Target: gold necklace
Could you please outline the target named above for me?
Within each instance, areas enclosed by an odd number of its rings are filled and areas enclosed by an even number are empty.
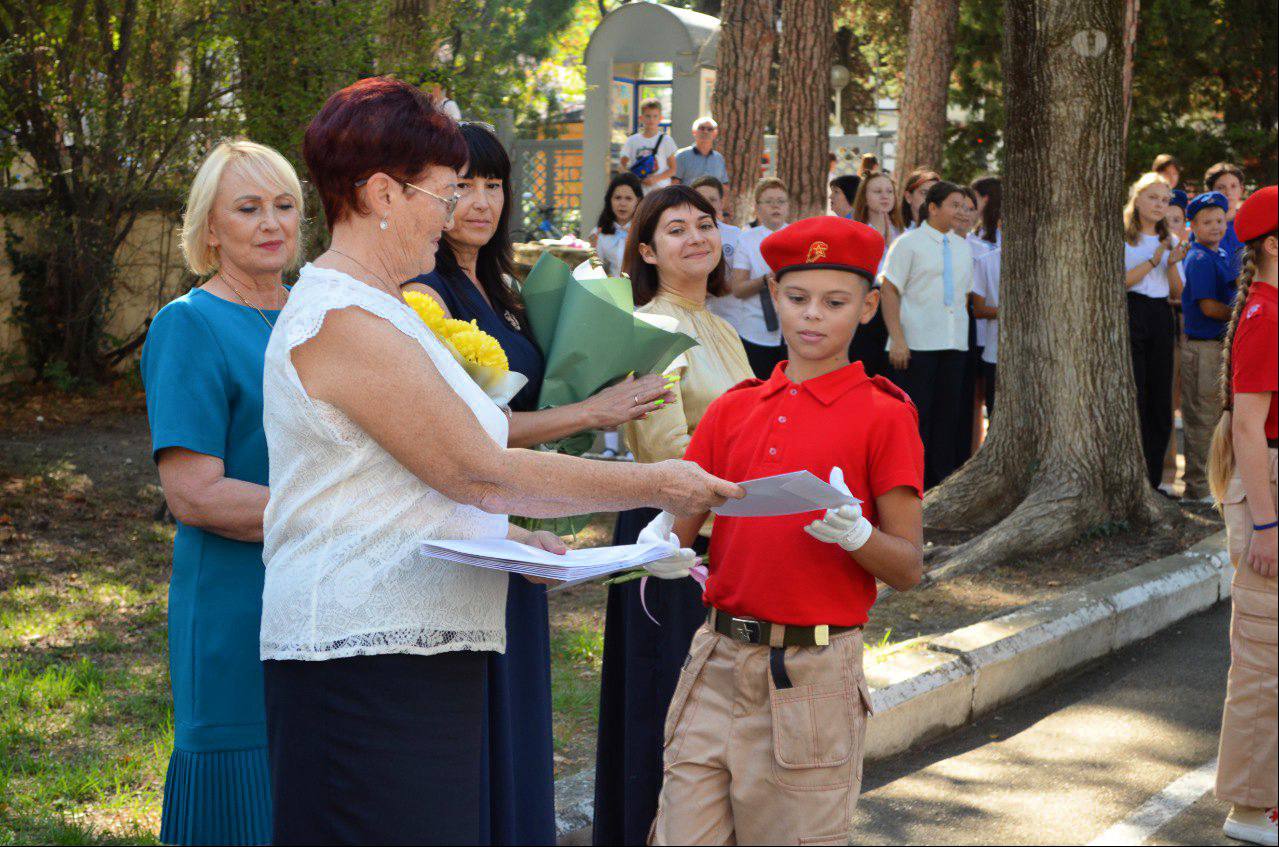
[[[262,309],[248,301],[241,291],[231,282],[231,277],[224,269],[220,269],[219,274],[240,300],[245,305],[257,311],[263,321],[267,324],[269,331],[273,330],[274,324],[267,317]]]
[[[353,263],[380,282],[389,293],[394,292],[398,293],[398,290],[391,286],[384,279],[361,262],[353,257],[335,248],[330,247],[329,251],[345,258]]]

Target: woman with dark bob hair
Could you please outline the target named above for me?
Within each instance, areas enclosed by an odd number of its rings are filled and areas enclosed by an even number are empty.
[[[493,131],[483,123],[465,122],[459,125],[467,146],[468,162],[458,181],[459,200],[453,225],[440,243],[434,272],[415,277],[401,287],[434,296],[450,317],[474,322],[500,342],[513,369],[530,380],[511,402],[509,447],[531,447],[585,430],[617,427],[659,408],[658,400],[671,399],[661,375],[648,375],[607,388],[583,402],[541,411],[536,404],[544,370],[544,357],[532,338],[522,300],[511,282],[513,249],[509,233],[511,202],[510,159]],[[555,841],[552,717],[549,630],[545,586],[514,575],[509,580],[506,610],[507,653],[489,653],[488,715],[491,839],[499,844],[549,844]]]
[[[742,494],[740,489],[684,462],[630,466],[507,447],[508,415],[486,396],[402,298],[400,282],[433,269],[438,242],[453,224],[459,169],[468,159],[461,130],[418,89],[390,78],[369,78],[331,96],[306,130],[302,152],[324,208],[332,246],[302,270],[267,348],[264,379],[264,422],[270,459],[270,499],[264,518],[266,572],[261,636],[276,844],[376,843],[478,844],[490,841],[486,709],[488,654],[504,651],[507,576],[426,557],[420,547],[429,539],[508,538],[555,552],[565,550],[558,537],[509,526],[507,513],[546,517],[651,505],[687,514]]]
[[[599,844],[644,844],[655,813],[662,779],[663,725],[694,632],[707,616],[700,587],[691,577],[623,583],[609,588],[605,633],[596,773],[594,843]],[[679,330],[699,341],[687,354],[687,364],[679,369],[674,399],[643,419],[627,424],[627,439],[640,465],[681,458],[708,406],[727,390],[754,375],[740,338],[729,322],[707,310],[706,299],[727,294],[726,268],[715,210],[699,192],[681,184],[650,192],[639,204],[628,238],[624,261],[639,312],[673,317]],[[636,509],[620,514],[613,543],[632,543],[656,515],[655,509]],[[709,523],[694,548],[704,553],[709,539]]]

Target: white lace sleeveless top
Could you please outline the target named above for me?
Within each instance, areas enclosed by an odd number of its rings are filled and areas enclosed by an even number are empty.
[[[270,499],[264,517],[266,567],[260,649],[262,659],[320,660],[386,653],[432,654],[460,650],[504,650],[507,575],[422,556],[418,548],[424,540],[506,536],[507,518],[454,502],[412,474],[339,410],[306,394],[291,360],[292,349],[318,334],[328,311],[354,306],[381,318],[420,344],[493,441],[505,446],[508,432],[506,415],[476,385],[409,307],[400,301],[345,274],[307,264],[279,317],[266,351],[264,381],[264,422],[269,454]],[[433,437],[429,422],[423,420],[421,438]],[[405,392],[422,389],[406,383]]]

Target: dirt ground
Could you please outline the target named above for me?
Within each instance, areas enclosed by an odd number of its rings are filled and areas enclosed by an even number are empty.
[[[163,502],[149,454],[147,426],[140,391],[124,384],[95,398],[54,394],[31,397],[0,397],[0,486],[8,485],[7,510],[0,508],[0,595],[13,585],[15,574],[29,573],[34,550],[93,548],[117,530],[121,513],[133,520],[154,521]],[[867,645],[880,646],[941,632],[1003,614],[1029,602],[1051,598],[1074,587],[1181,550],[1221,528],[1216,512],[1205,506],[1183,505],[1176,533],[1156,536],[1130,531],[1088,539],[1062,551],[958,577],[916,591],[886,596],[875,608],[867,634]],[[550,594],[553,674],[555,692],[557,772],[569,773],[589,765],[594,753],[594,729],[607,588],[593,583]],[[31,473],[72,475],[79,482],[50,489],[18,489],[16,480]],[[600,516],[572,541],[579,546],[608,544],[613,516]],[[163,584],[167,570],[157,569],[151,578]],[[937,536],[935,543],[954,543],[958,538]],[[57,496],[56,507],[39,498]]]

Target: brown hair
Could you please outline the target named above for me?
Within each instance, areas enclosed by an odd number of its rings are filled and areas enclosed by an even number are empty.
[[[1215,182],[1223,176],[1228,174],[1233,175],[1237,178],[1242,185],[1245,181],[1245,177],[1244,173],[1240,167],[1232,163],[1223,161],[1213,165],[1205,172],[1204,181],[1204,191],[1214,191]]]
[[[663,110],[661,101],[656,97],[644,99],[639,105],[639,111],[641,114],[645,111],[655,108],[659,110],[659,112]]]
[[[868,186],[874,179],[887,179],[893,188],[894,204],[888,213],[890,225],[900,231],[904,228],[899,204],[897,200],[896,186],[891,176],[886,173],[880,171],[866,175],[860,184],[852,204],[852,220],[862,223],[869,224],[869,214],[867,192]],[[892,233],[881,233],[887,243]]]
[[[906,225],[914,223],[914,214],[913,209],[906,197],[923,183],[929,181],[941,181],[941,176],[935,171],[924,168],[917,168],[908,174],[903,185],[899,205],[902,218]]]
[[[878,172],[879,162],[877,156],[873,153],[866,153],[861,156],[860,164],[858,168],[858,175],[865,179],[867,176]]]
[[[1161,153],[1155,157],[1150,170],[1157,173],[1171,167],[1175,168],[1180,174],[1182,167],[1178,159],[1171,154],[1165,153]]]
[[[1222,365],[1220,379],[1220,398],[1223,411],[1210,443],[1208,461],[1208,479],[1210,491],[1215,501],[1221,503],[1234,471],[1235,463],[1232,427],[1233,394],[1232,377],[1233,342],[1239,319],[1248,298],[1257,270],[1256,259],[1261,250],[1263,242],[1275,233],[1271,233],[1248,242],[1240,251],[1241,270],[1236,282],[1237,290],[1232,312],[1222,344]]]
[[[634,302],[636,306],[644,306],[656,296],[659,286],[659,274],[656,266],[647,262],[640,256],[639,247],[643,243],[652,246],[658,224],[664,212],[672,208],[688,205],[717,221],[715,214],[709,202],[690,186],[675,184],[647,194],[640,203],[634,215],[625,247],[623,266],[631,281]],[[727,293],[726,264],[721,250],[720,260],[706,278],[707,296],[722,296]]]

